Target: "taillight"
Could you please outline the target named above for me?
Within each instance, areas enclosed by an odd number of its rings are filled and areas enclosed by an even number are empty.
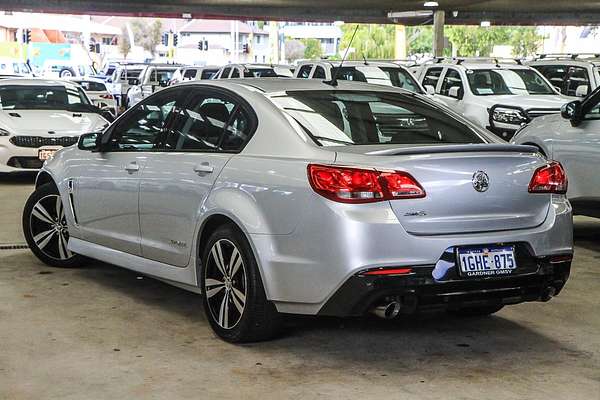
[[[316,192],[329,199],[340,202],[349,203],[365,203],[388,200],[425,197],[425,192],[418,182],[408,173],[399,171],[391,172],[384,172],[376,170],[309,164],[308,169],[308,176],[310,184]]]
[[[102,94],[98,97],[105,99],[113,99],[113,96],[110,94]]]
[[[529,185],[529,193],[552,193],[563,194],[567,192],[568,184],[568,180],[565,172],[562,166],[559,162],[553,161],[547,165],[537,169],[534,174]]]

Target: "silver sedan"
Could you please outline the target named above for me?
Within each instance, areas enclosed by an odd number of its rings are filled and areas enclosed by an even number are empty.
[[[78,266],[88,257],[144,273],[203,295],[205,312],[214,331],[225,340],[237,342],[267,339],[277,333],[284,314],[355,316],[370,312],[387,319],[424,309],[441,308],[454,313],[470,315],[492,314],[508,304],[549,299],[560,292],[568,278],[573,250],[571,207],[565,195],[567,182],[562,166],[541,156],[534,147],[507,145],[427,97],[395,88],[351,82],[326,83],[315,80],[275,79],[190,82],[167,88],[137,104],[102,133],[83,135],[77,146],[60,151],[43,168],[24,210],[23,228],[32,251],[46,264],[62,267]]]

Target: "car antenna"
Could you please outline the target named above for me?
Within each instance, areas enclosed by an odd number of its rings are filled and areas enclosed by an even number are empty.
[[[343,64],[346,59],[349,50],[352,44],[359,27],[359,25],[357,24],[354,31],[347,48],[346,49],[343,57],[338,68],[336,68],[332,76],[331,80],[323,82],[327,84],[336,87],[338,86],[337,77],[338,73],[341,69]]]
[[[364,61],[364,65],[369,65],[369,64],[364,54],[362,56]]]

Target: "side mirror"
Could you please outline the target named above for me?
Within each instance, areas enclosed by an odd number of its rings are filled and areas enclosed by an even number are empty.
[[[580,100],[576,100],[565,104],[561,108],[561,115],[563,118],[571,121],[572,126],[577,126],[581,121],[582,108],[582,104]]]
[[[434,95],[435,93],[435,88],[431,85],[425,85],[424,87],[427,95]]]
[[[588,85],[579,85],[576,89],[576,93],[574,94],[578,97],[585,97],[588,95],[589,87]]]
[[[459,99],[461,98],[460,93],[460,87],[456,86],[452,86],[448,91],[448,96],[454,98]]]
[[[80,150],[93,151],[99,151],[101,144],[102,132],[93,132],[91,133],[86,133],[80,136],[77,145]]]
[[[553,86],[553,87],[558,93],[562,93],[562,88],[558,86]]]

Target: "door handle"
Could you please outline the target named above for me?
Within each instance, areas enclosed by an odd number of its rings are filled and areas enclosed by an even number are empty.
[[[131,173],[139,171],[139,165],[135,162],[131,162],[125,168],[125,170]]]
[[[212,166],[207,162],[202,162],[201,164],[197,164],[194,168],[194,171],[198,173],[206,173],[208,174],[213,172],[214,171],[214,167]]]

